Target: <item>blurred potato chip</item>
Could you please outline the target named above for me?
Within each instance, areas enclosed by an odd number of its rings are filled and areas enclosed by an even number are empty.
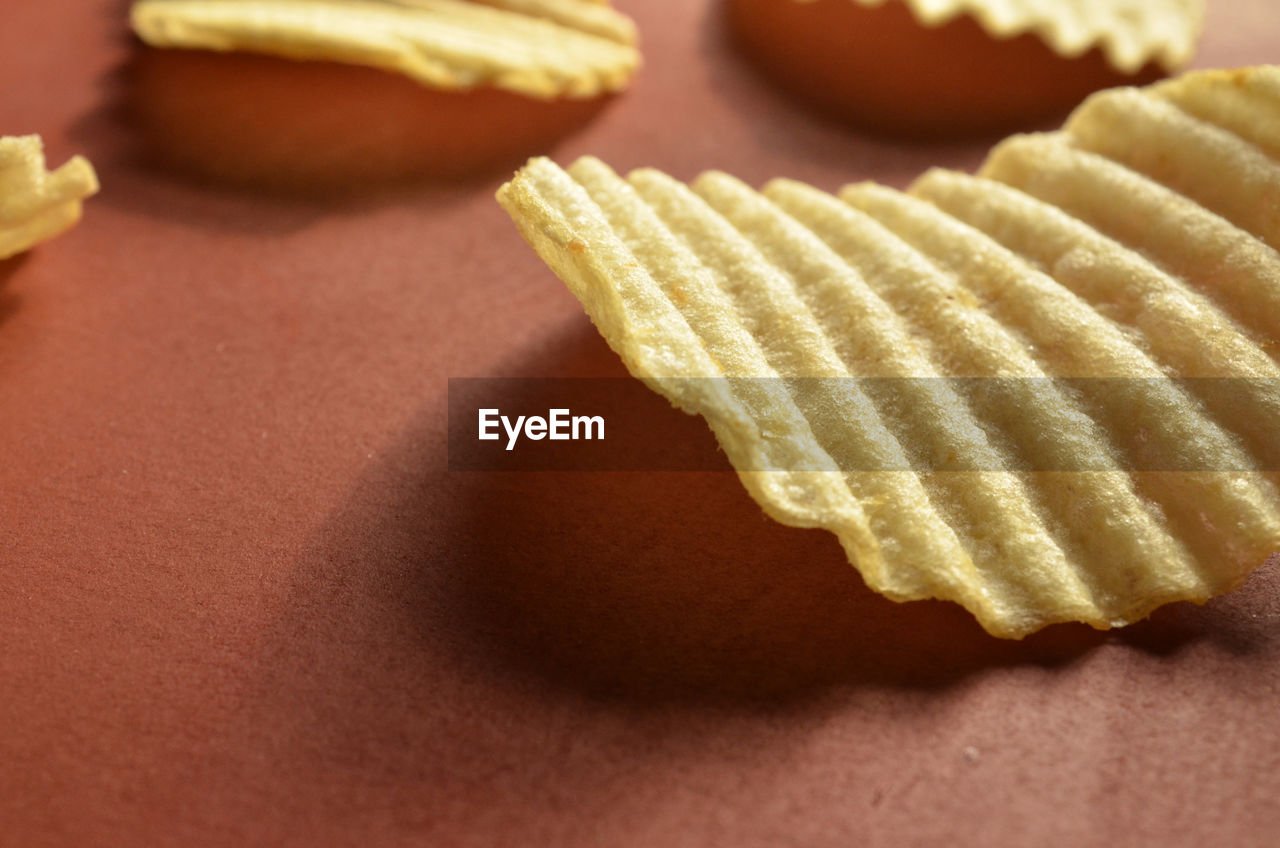
[[[1096,47],[1101,50],[1115,70],[1131,75],[1152,61],[1173,72],[1181,68],[1190,59],[1203,22],[1204,0],[995,0],[850,0],[863,6],[874,7],[890,2],[903,2],[925,27],[939,26],[961,15],[971,15],[992,38],[1005,39],[1032,32],[1057,53],[1065,57],[1077,57]]]
[[[724,0],[726,27],[736,47],[765,75],[795,98],[833,117],[881,134],[935,137],[1021,129],[1064,114],[1090,93],[1116,86],[1148,84],[1182,67],[1193,53],[1203,20],[1204,0],[760,0]]]
[[[253,52],[301,60],[323,60],[374,67],[403,74],[427,86],[448,90],[465,90],[486,85],[536,98],[591,97],[624,89],[640,63],[632,21],[602,3],[583,0],[287,0],[138,0],[132,7],[132,29],[153,47]]]
[[[17,137],[0,137],[0,259],[4,259],[26,250],[38,243],[54,237],[73,226],[81,216],[81,201],[99,191],[94,169],[86,159],[77,155],[52,173],[46,169],[42,140],[37,134]]]
[[[1102,94],[1100,100],[1197,106],[1176,120],[1133,110],[1112,138],[1104,129],[1113,115],[1086,104],[1061,133],[1013,138],[996,150],[979,177],[933,170],[905,193],[872,184],[849,186],[836,197],[797,182],[775,180],[759,193],[724,173],[707,173],[688,186],[652,169],[620,177],[596,159],[583,158],[564,171],[545,158],[534,159],[497,193],[524,237],[571,289],[628,369],[687,413],[704,415],[748,491],[776,520],[834,532],[870,587],[896,600],[939,598],[961,603],[995,636],[1018,638],[1056,621],[1082,621],[1100,629],[1134,622],[1166,602],[1205,599],[1236,587],[1280,545],[1280,369],[1275,354],[1280,256],[1260,231],[1280,162],[1258,158],[1276,143],[1275,68],[1195,74],[1164,87]],[[1124,134],[1134,126],[1168,152],[1187,134],[1213,137],[1212,152],[1246,164],[1215,175],[1209,154],[1192,147],[1162,165]],[[1225,80],[1236,80],[1262,114],[1248,122],[1238,108],[1206,105]],[[1180,185],[1216,202],[1208,209]]]

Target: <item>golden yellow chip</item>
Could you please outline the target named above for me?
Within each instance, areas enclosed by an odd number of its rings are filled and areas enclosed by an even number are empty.
[[[440,89],[461,91],[487,85],[537,98],[592,97],[624,88],[640,63],[631,20],[602,4],[581,0],[488,0],[482,3],[465,0],[137,0],[132,9],[132,27],[145,42],[156,47],[255,52],[299,60],[326,60],[399,72],[423,84]]]
[[[1272,67],[1245,71],[1200,74],[1147,89],[1117,89],[1092,96],[1072,117],[1065,128],[1077,146],[1104,156],[1164,184],[1268,243],[1273,248],[1280,249],[1280,173],[1276,168],[1277,129],[1280,99],[1275,94],[1280,69]],[[1241,95],[1247,105],[1231,109],[1220,91],[1225,84]],[[1220,108],[1203,108],[1195,104],[1220,100]]]
[[[1076,128],[1092,129],[1087,106],[1064,133],[1018,139],[1001,146],[980,178],[934,170],[905,193],[870,184],[847,187],[837,198],[795,181],[774,181],[759,194],[727,174],[707,173],[688,186],[650,169],[621,178],[596,159],[581,159],[566,170],[535,158],[497,195],[527,240],[567,284],[628,368],[684,411],[705,416],[749,492],[770,515],[787,524],[832,530],[870,587],[896,600],[939,598],[962,603],[992,635],[1017,638],[1056,621],[1081,621],[1102,628],[1127,624],[1174,600],[1200,601],[1237,586],[1280,545],[1280,368],[1273,354],[1280,325],[1256,315],[1275,308],[1280,254],[1248,231],[1280,167],[1274,160],[1260,182],[1215,187],[1234,216],[1220,216],[1086,147]],[[1275,137],[1245,140],[1219,125],[1216,150],[1257,150]],[[1221,79],[1201,72],[1177,82],[1180,97]],[[1240,74],[1252,86],[1275,77],[1270,68]],[[1277,104],[1257,124],[1272,127]]]
[[[36,135],[15,137],[0,137],[0,260],[26,250],[38,243],[54,237],[73,226],[81,216],[81,201],[97,192],[98,184],[93,168],[86,159],[77,155],[55,171],[46,170],[42,140]]]
[[[1037,2],[1013,2],[1009,0],[850,0],[862,6],[875,7],[890,2],[903,2],[924,26],[939,26],[963,14],[973,17],[992,38],[1005,39],[1026,33],[1033,33],[1064,58],[1079,56],[1097,47],[1116,70],[1132,75],[1151,61],[1170,71],[1178,71],[1190,58],[1204,18],[1204,0],[1041,0]]]

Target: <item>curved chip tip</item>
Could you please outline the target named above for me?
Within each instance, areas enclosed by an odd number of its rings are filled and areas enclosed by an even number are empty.
[[[0,260],[25,251],[70,229],[80,218],[82,201],[98,192],[101,187],[92,165],[83,156],[75,156],[54,171],[47,171],[42,140],[37,134],[17,137],[0,137]]]

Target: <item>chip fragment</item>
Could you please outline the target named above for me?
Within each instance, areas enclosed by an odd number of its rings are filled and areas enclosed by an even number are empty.
[[[46,169],[42,140],[37,134],[17,137],[0,137],[0,259],[4,259],[26,250],[38,243],[52,238],[74,226],[81,216],[81,201],[97,192],[98,184],[94,170],[86,159],[77,155],[53,172]]]
[[[540,99],[563,97],[586,98],[618,91],[626,86],[639,64],[632,21],[602,3],[583,0],[275,0],[138,0],[132,7],[132,29],[153,47],[253,52],[300,60],[324,60],[374,67],[403,74],[426,86],[447,90],[467,90],[486,85]]]
[[[1208,106],[1181,112],[1229,77],[1203,71],[1153,89],[1106,92],[1081,108],[1062,132],[1015,137],[996,149],[979,177],[932,170],[905,193],[871,184],[849,186],[836,197],[799,183],[777,179],[758,193],[728,175],[708,172],[688,186],[652,169],[620,177],[598,160],[585,157],[566,169],[535,158],[497,193],[524,237],[571,289],[629,370],[686,412],[704,415],[748,491],[776,520],[833,531],[870,587],[896,600],[938,598],[960,602],[995,636],[1018,638],[1056,621],[1082,621],[1100,629],[1132,623],[1166,602],[1203,600],[1236,587],[1280,545],[1280,365],[1277,360],[1280,257],[1266,227],[1280,163],[1262,153],[1280,144],[1280,101],[1259,96],[1263,114],[1238,133],[1239,111]],[[1248,92],[1278,90],[1280,69],[1267,66],[1229,76]],[[1105,105],[1116,97],[1132,107],[1118,137],[1100,131],[1116,118]],[[1224,156],[1240,165],[1225,186],[1209,165]],[[1177,153],[1182,138],[1213,140]],[[1126,144],[1125,132],[1152,143]],[[886,378],[894,390],[873,391]]]

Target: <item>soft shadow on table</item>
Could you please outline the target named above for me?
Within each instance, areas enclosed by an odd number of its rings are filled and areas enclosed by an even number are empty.
[[[28,254],[24,252],[0,261],[0,327],[2,327],[17,310],[22,299],[9,289],[9,281],[28,260]]]
[[[905,144],[946,147],[962,142],[991,144],[1012,133],[1057,128],[1068,113],[1094,91],[1119,86],[1148,85],[1166,74],[1154,61],[1128,73],[1116,70],[1097,46],[1067,58],[1031,32],[997,40],[971,15],[960,14],[936,26],[923,26],[914,12],[901,4],[862,9],[839,0],[820,0],[806,7],[773,4],[768,0],[715,0],[703,23],[705,48],[726,54],[719,64],[739,73],[744,67],[761,83],[790,102],[801,101],[811,113],[871,137]]]
[[[765,517],[730,472],[563,472],[447,473],[440,445],[443,410],[431,409],[366,473],[345,508],[334,515],[300,579],[294,639],[316,637],[306,620],[332,602],[363,611],[349,621],[356,631],[324,632],[311,656],[387,641],[388,632],[399,632],[397,664],[438,663],[443,645],[465,669],[533,676],[544,685],[639,707],[708,704],[728,706],[803,701],[835,688],[888,687],[926,692],[944,689],[988,670],[1018,666],[1061,667],[1105,643],[1121,643],[1162,656],[1206,640],[1232,653],[1251,651],[1271,636],[1250,630],[1238,607],[1265,600],[1242,592],[1201,608],[1177,604],[1139,625],[1107,635],[1077,624],[1054,626],[1019,643],[991,638],[959,606],[939,602],[893,603],[867,590],[830,533],[783,527]],[[503,370],[505,375],[609,376],[622,370],[593,330],[582,320],[558,335],[541,353]],[[701,440],[701,451],[717,451],[701,421],[681,415],[655,394],[645,419],[655,440]],[[1274,565],[1253,581],[1276,579]]]
[[[1186,603],[1171,604],[1157,610],[1147,619],[1137,624],[1115,631],[1114,640],[1154,656],[1169,657],[1191,643],[1207,641],[1226,655],[1247,657],[1280,645],[1280,634],[1274,626],[1280,615],[1280,551],[1274,553],[1251,575],[1240,589],[1213,599],[1202,606]]]
[[[268,237],[298,231],[320,216],[358,216],[388,205],[414,204],[445,208],[492,192],[532,155],[544,153],[565,137],[581,130],[613,102],[609,98],[548,104],[488,89],[451,100],[401,76],[373,69],[326,62],[299,62],[252,54],[148,48],[122,28],[119,34],[122,62],[99,79],[100,105],[73,124],[72,138],[95,163],[105,188],[99,201],[148,217],[176,218],[211,228]],[[517,113],[506,127],[489,125],[513,110]],[[432,111],[453,104],[453,119]],[[469,130],[454,125],[469,120]]]
[[[762,72],[737,49],[726,24],[723,0],[707,3],[700,34],[700,45],[704,53],[716,59],[706,63],[709,81],[718,96],[744,116],[744,124],[753,132],[752,144],[774,153],[792,157],[801,149],[805,160],[848,173],[844,182],[854,182],[875,174],[878,181],[901,189],[929,167],[939,166],[972,170],[979,165],[990,148],[1008,133],[992,132],[963,135],[950,134],[933,138],[907,138],[879,133],[872,128],[827,115],[822,110],[801,102]]]
[[[71,140],[92,160],[104,189],[95,201],[131,215],[184,222],[196,227],[234,234],[273,238],[303,230],[320,218],[358,216],[388,205],[411,203],[445,208],[462,202],[497,180],[487,174],[482,187],[479,180],[433,185],[375,185],[362,190],[302,192],[274,186],[251,186],[223,182],[171,167],[150,154],[140,139],[127,100],[131,71],[128,63],[112,70],[99,81],[104,95],[96,108],[80,117],[71,127]]]

